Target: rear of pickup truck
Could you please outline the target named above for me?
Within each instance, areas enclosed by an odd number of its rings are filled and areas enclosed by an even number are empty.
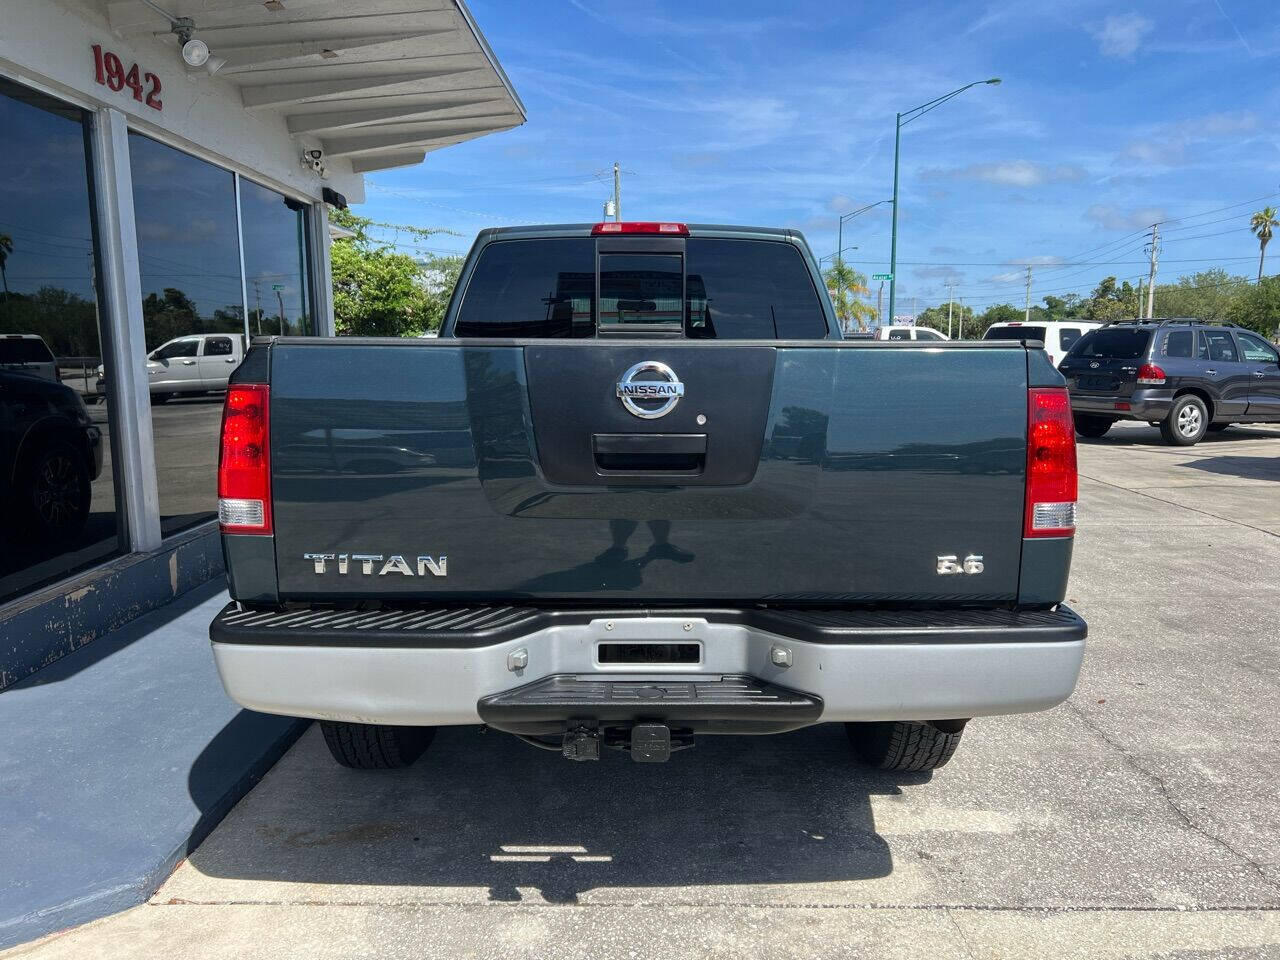
[[[469,256],[438,340],[279,338],[257,341],[233,378],[224,418],[218,495],[232,601],[210,626],[215,658],[227,692],[250,709],[320,719],[336,759],[353,767],[411,763],[437,726],[483,723],[578,760],[612,747],[640,760],[663,760],[705,733],[777,733],[820,722],[844,722],[860,755],[883,768],[928,769],[946,763],[971,717],[1048,709],[1071,694],[1083,658],[1085,623],[1063,604],[1075,531],[1075,441],[1064,382],[1042,353],[1015,342],[842,341],[813,256],[794,231],[667,224],[600,225],[484,231]]]

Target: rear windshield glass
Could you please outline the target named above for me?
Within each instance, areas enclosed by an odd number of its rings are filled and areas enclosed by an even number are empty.
[[[1014,327],[993,327],[988,329],[983,338],[987,340],[1016,340],[1024,342],[1031,340],[1043,342],[1045,337],[1045,328],[1041,326],[1018,326]]]
[[[560,338],[594,336],[595,241],[587,238],[498,241],[484,248],[463,297],[455,328],[457,337]]]
[[[12,364],[19,363],[47,363],[52,362],[54,358],[43,341],[39,339],[26,337],[0,337],[0,363]]]
[[[595,302],[597,273],[594,239],[553,239],[494,242],[484,248],[461,299],[454,331],[458,337],[563,338],[597,336],[597,323],[604,332],[627,330],[681,333],[690,338],[751,339],[823,339],[828,332],[822,306],[800,251],[785,242],[694,238],[687,241],[683,258],[677,253],[603,252],[599,259],[600,309]]]
[[[1071,353],[1075,356],[1122,359],[1136,359],[1145,355],[1151,334],[1150,330],[1109,328],[1089,332],[1077,342]]]
[[[751,339],[820,339],[826,336],[826,323],[818,296],[798,249],[787,243],[768,241],[701,239],[693,238],[686,243],[688,316],[686,332],[690,338]]]

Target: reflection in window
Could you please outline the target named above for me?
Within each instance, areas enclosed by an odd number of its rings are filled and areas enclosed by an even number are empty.
[[[601,330],[643,327],[681,331],[683,320],[683,264],[680,255],[600,254],[600,278],[599,321]]]
[[[116,494],[110,455],[111,420],[97,371],[103,362],[97,309],[96,268],[85,112],[0,78],[0,262],[0,602],[119,553]]]
[[[306,205],[242,178],[240,182],[246,282],[250,335],[311,335],[315,333],[310,306],[310,291],[306,236]]]
[[[153,429],[162,531],[166,535],[212,517],[216,509],[216,472],[222,395],[235,363],[204,364],[200,358],[201,347],[210,334],[233,334],[240,340],[244,331],[243,291],[236,212],[234,177],[230,172],[137,134],[129,135],[146,338],[149,356],[137,358],[146,365],[153,410]]]

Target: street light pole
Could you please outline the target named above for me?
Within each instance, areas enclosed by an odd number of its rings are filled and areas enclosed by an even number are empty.
[[[838,221],[838,239],[837,250],[834,256],[837,262],[836,266],[838,271],[837,278],[837,302],[839,302],[843,289],[843,260],[841,255],[845,249],[842,242],[843,223],[875,207],[892,201],[887,199],[868,204],[853,211],[839,216]],[[856,246],[849,249],[857,249]]]
[[[901,127],[974,86],[985,84],[1000,84],[1000,78],[991,78],[986,80],[972,82],[947,94],[896,115],[895,134],[893,203],[891,242],[889,315],[891,324],[895,310],[896,300],[896,258],[899,186],[900,148]]]

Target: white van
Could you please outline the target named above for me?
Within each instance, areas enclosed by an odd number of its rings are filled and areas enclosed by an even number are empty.
[[[1064,358],[1072,346],[1084,333],[1100,327],[1099,322],[1073,321],[1062,321],[1026,323],[1020,322],[998,323],[987,329],[983,340],[1019,340],[1025,342],[1029,340],[1041,341],[1055,369]]]
[[[922,341],[944,341],[949,339],[946,335],[927,327],[905,326],[880,326],[876,332],[875,339],[891,341],[917,340]]]

